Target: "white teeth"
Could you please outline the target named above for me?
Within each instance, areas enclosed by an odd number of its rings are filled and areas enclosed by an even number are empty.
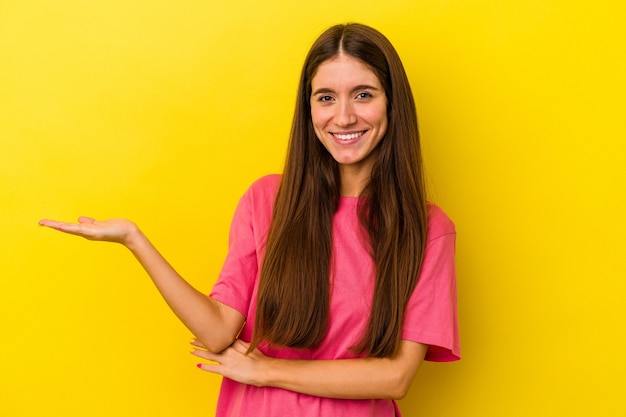
[[[345,141],[351,140],[356,138],[362,135],[363,132],[357,132],[359,133],[345,134],[346,135],[338,134],[333,134],[334,136],[340,140]]]

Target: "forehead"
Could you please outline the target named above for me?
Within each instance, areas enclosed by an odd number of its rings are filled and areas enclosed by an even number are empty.
[[[311,81],[312,90],[322,87],[333,87],[357,85],[370,85],[377,88],[381,88],[381,83],[377,76],[371,68],[361,60],[344,54],[342,54],[325,61],[319,65]]]

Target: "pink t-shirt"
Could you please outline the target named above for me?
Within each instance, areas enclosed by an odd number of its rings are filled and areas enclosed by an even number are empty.
[[[268,356],[283,358],[316,359],[344,359],[358,357],[350,349],[359,342],[367,325],[374,289],[373,260],[360,240],[357,212],[358,197],[341,197],[333,222],[333,260],[331,274],[330,320],[327,335],[317,347],[311,349],[271,348],[264,345],[260,349]],[[425,360],[436,361],[454,361],[460,358],[454,259],[455,235],[454,225],[441,209],[429,204],[429,221],[426,251],[418,283],[409,301],[403,325],[402,338],[429,345]],[[231,228],[228,254],[218,280],[210,296],[241,312],[247,321],[239,338],[248,342],[251,338],[256,314],[258,282],[274,201],[280,180],[280,175],[270,175],[257,180],[241,199],[235,213]],[[385,417],[400,416],[396,403],[390,399],[348,400],[317,397],[272,387],[255,387],[223,378],[216,417],[269,417],[286,416],[309,417],[351,417],[368,416]]]

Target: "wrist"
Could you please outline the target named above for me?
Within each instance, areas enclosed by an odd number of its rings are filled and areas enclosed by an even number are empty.
[[[125,235],[121,242],[126,247],[133,252],[134,252],[138,249],[145,243],[146,239],[145,235],[141,231],[134,223],[130,223],[128,230]]]
[[[271,386],[272,363],[274,362],[274,358],[264,357],[257,357],[252,358],[251,366],[249,368],[248,380],[245,382],[248,384],[257,387],[266,387]],[[253,352],[248,355],[255,355],[255,353]]]
[[[261,363],[263,363],[259,370],[255,385],[259,387],[281,387],[280,382],[280,367],[283,362],[285,362],[285,359],[274,358],[270,357],[266,357]]]

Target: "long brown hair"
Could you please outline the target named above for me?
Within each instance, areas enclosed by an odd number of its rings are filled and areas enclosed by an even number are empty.
[[[375,265],[375,287],[369,324],[361,340],[354,348],[356,352],[378,357],[393,357],[399,344],[406,305],[418,279],[426,239],[427,214],[415,103],[402,63],[391,43],[378,31],[360,24],[336,25],[325,31],[315,42],[308,53],[302,70],[286,162],[276,200],[260,278],[257,313],[250,351],[262,341],[279,346],[310,348],[320,343],[326,333],[329,317],[330,280],[332,241],[332,220],[339,201],[340,180],[338,165],[316,137],[312,126],[310,101],[312,80],[320,64],[342,53],[361,60],[377,75],[384,89],[388,103],[388,127],[385,136],[378,146],[370,180],[359,203],[359,219]]]

